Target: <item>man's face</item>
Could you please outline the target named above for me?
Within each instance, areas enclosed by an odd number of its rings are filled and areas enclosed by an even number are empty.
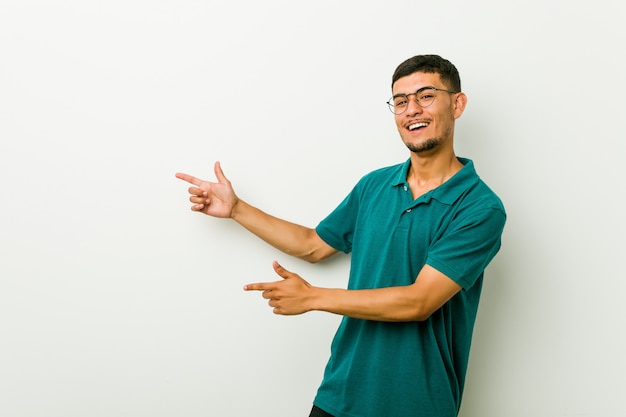
[[[434,101],[426,107],[422,107],[418,104],[414,93],[425,87],[433,87],[445,90],[449,89],[441,82],[439,74],[417,72],[399,79],[393,84],[392,95],[403,94],[408,95],[408,104],[406,110],[401,114],[395,116],[395,122],[401,137],[406,146],[413,152],[424,155],[435,151],[443,146],[452,146],[452,142],[454,130],[454,121],[462,114],[465,103],[465,95],[461,93],[450,93],[443,91],[436,91],[430,90],[434,95]]]

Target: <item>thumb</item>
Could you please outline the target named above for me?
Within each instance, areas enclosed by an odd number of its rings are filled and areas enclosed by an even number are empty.
[[[286,269],[280,265],[277,261],[273,261],[272,265],[274,270],[278,275],[284,279],[288,279],[291,272]]]
[[[229,182],[225,175],[224,174],[219,161],[216,161],[214,167],[214,172],[217,179],[219,183],[223,184]]]

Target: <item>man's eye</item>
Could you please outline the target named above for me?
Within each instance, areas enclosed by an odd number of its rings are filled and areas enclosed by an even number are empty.
[[[405,98],[399,98],[394,101],[394,104],[396,107],[401,106],[405,106],[407,103],[407,99]]]

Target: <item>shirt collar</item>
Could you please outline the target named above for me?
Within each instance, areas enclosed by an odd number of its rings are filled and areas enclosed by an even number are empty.
[[[473,184],[479,180],[472,160],[466,158],[458,157],[458,159],[464,166],[452,177],[444,183],[427,193],[428,199],[433,198],[445,204],[452,204],[467,189],[470,184]],[[406,177],[411,164],[410,158],[404,163],[399,165],[396,173],[392,179],[392,186],[401,186],[406,184]]]

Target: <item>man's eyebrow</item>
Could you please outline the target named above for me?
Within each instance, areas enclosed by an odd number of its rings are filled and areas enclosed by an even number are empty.
[[[410,93],[397,93],[393,95],[393,99],[394,98],[401,96],[413,94],[416,94],[426,89],[436,89],[438,88],[433,86],[427,85],[429,86],[424,86],[420,88],[414,92]]]

